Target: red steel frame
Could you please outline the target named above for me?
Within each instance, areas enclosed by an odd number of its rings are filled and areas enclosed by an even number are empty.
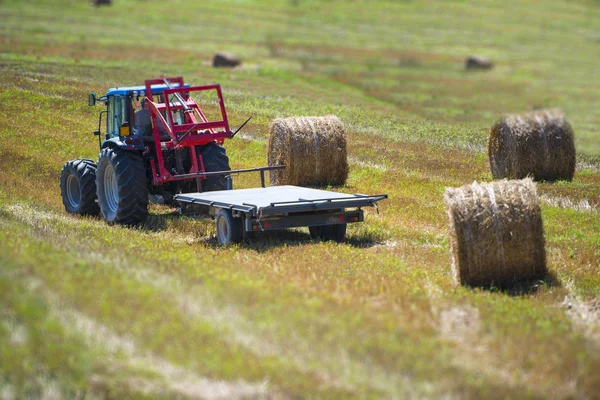
[[[157,162],[151,161],[151,165],[153,176],[153,184],[158,185],[166,182],[190,179],[196,179],[199,184],[199,179],[207,179],[204,175],[205,169],[201,155],[196,155],[196,146],[202,146],[212,142],[222,144],[226,138],[231,138],[233,134],[230,130],[220,85],[216,84],[201,86],[184,87],[184,82],[182,77],[149,79],[145,81],[146,93],[145,102],[150,111]],[[164,159],[162,153],[163,147],[170,150],[183,148],[189,147],[192,164],[190,170],[185,174],[173,174],[165,168]],[[190,95],[190,92],[207,91],[214,89],[217,93],[222,120],[218,121],[209,121],[196,102]],[[152,93],[152,85],[165,84],[165,80],[169,82],[173,88],[164,89],[162,93],[164,99],[164,103],[155,102]],[[172,116],[172,111],[183,110],[184,124],[175,125]],[[162,124],[169,136],[169,140],[161,140],[157,124]],[[183,100],[185,105],[178,100],[170,103],[169,96],[179,94]],[[167,121],[161,114],[162,110],[166,111]]]

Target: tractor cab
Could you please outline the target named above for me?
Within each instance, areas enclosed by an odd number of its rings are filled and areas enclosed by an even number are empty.
[[[135,86],[135,87],[110,88],[106,95],[97,99],[95,94],[90,94],[88,102],[90,106],[95,105],[97,100],[103,101],[107,108],[107,110],[100,112],[98,130],[93,133],[99,137],[104,130],[105,140],[134,138],[138,141],[153,141],[153,129],[150,109],[146,97],[146,86]],[[152,85],[152,99],[157,103],[164,103],[163,91],[170,88],[166,85]],[[170,117],[175,125],[184,123],[183,109],[174,109]],[[162,140],[168,140],[166,127],[159,123],[158,129]],[[159,112],[165,121],[169,120],[164,109]],[[106,114],[103,130],[103,114]]]

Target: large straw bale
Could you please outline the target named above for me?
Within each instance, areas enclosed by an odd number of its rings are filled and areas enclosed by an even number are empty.
[[[348,172],[346,141],[343,123],[335,116],[330,115],[323,117],[309,117],[281,118],[273,120],[270,127],[268,158],[269,165],[286,165],[285,169],[271,171],[270,176],[271,185],[321,185],[325,184],[338,185],[344,184],[347,178]]]
[[[487,287],[492,286],[509,287],[518,282],[544,279],[547,273],[542,218],[535,184],[530,177],[522,180],[505,180],[479,184],[477,182],[457,188],[447,188],[444,197],[450,223],[450,244],[452,259],[452,271],[455,282],[465,285]]]
[[[495,179],[520,179],[530,176],[535,180],[553,181],[558,180],[572,180],[575,170],[575,162],[576,158],[573,129],[562,113],[555,110],[542,110],[531,113],[520,115],[510,115],[500,120],[491,127],[488,144],[488,152],[492,174]]]

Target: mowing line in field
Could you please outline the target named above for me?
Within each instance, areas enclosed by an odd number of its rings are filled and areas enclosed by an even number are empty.
[[[568,280],[565,286],[568,289],[569,293],[565,298],[561,306],[565,308],[567,314],[572,320],[574,325],[594,346],[597,351],[600,351],[600,297],[589,301],[586,301],[576,294],[576,291],[572,280]]]
[[[492,345],[484,333],[479,309],[470,305],[460,304],[451,305],[442,303],[443,299],[443,290],[429,279],[426,287],[430,297],[432,313],[437,318],[432,322],[443,339],[453,343],[455,349],[454,356],[451,361],[454,366],[461,369],[476,374],[480,374],[492,379],[496,380],[506,386],[517,388],[521,387],[525,393],[530,378],[525,374],[517,374],[512,366],[494,360],[487,356],[487,347]],[[553,390],[560,397],[570,397],[576,393],[574,385],[570,382],[565,384],[556,382]],[[543,396],[544,392],[537,392],[534,389],[533,393]]]
[[[146,350],[142,351],[138,349],[134,339],[120,336],[96,321],[73,309],[69,308],[68,304],[60,301],[54,294],[47,292],[47,297],[51,306],[49,310],[51,315],[58,319],[66,328],[73,328],[82,334],[90,345],[103,346],[111,356],[121,352],[127,359],[127,363],[134,368],[148,368],[162,377],[169,388],[174,392],[189,398],[214,399],[229,399],[264,398],[269,396],[267,381],[260,383],[250,383],[240,379],[235,382],[230,382],[219,380],[213,380],[199,376],[185,368],[174,364]]]
[[[273,340],[277,336],[276,331],[263,327],[244,318],[234,306],[217,306],[205,291],[200,291],[196,286],[192,287],[173,277],[150,269],[135,262],[131,263],[125,258],[102,255],[98,252],[90,251],[89,241],[65,240],[60,243],[80,243],[74,246],[66,246],[72,251],[76,251],[81,257],[102,265],[143,283],[152,285],[172,298],[182,313],[196,319],[209,322],[226,335],[226,340],[239,344],[261,357],[274,356],[294,365],[302,372],[316,372],[333,385],[355,390],[357,384],[363,384],[385,393],[396,393],[401,386],[407,395],[418,393],[433,393],[433,387],[429,387],[402,380],[402,384],[398,383],[399,375],[388,372],[366,359],[359,361],[353,359],[341,346],[336,350],[315,354],[310,343],[294,335],[288,336],[284,344]],[[83,221],[21,205],[14,205],[6,208],[14,217],[36,228],[36,235],[43,239],[59,235],[66,239],[75,239],[79,236],[77,230],[58,230],[52,226],[58,223],[77,228]],[[520,387],[525,382],[496,366],[490,368],[491,364],[480,364],[478,360],[483,360],[484,351],[458,352],[463,355],[451,361],[455,367],[483,375],[494,381],[503,381],[505,385],[516,388]],[[456,319],[452,309],[445,309],[433,314],[448,319]],[[99,222],[87,221],[104,229],[113,229]],[[446,333],[456,324],[450,320],[447,325]],[[59,248],[65,246],[56,244]]]
[[[578,211],[587,212],[591,212],[598,213],[598,206],[594,206],[590,204],[589,200],[585,199],[575,201],[567,197],[561,196],[557,196],[541,195],[540,200],[544,203],[550,206],[555,207],[562,208],[566,208]]]
[[[285,343],[278,343],[274,339],[281,336],[273,329],[266,329],[247,319],[232,305],[219,306],[205,290],[199,290],[197,286],[193,287],[171,276],[155,271],[125,257],[105,254],[89,249],[76,231],[59,232],[51,227],[56,223],[65,224],[73,228],[79,228],[78,220],[22,205],[13,205],[6,208],[15,218],[36,228],[35,236],[44,239],[60,236],[64,239],[54,243],[53,247],[76,252],[81,259],[100,264],[104,267],[156,288],[165,293],[179,305],[179,310],[192,318],[207,322],[223,334],[225,340],[238,344],[260,357],[274,356],[293,365],[304,373],[316,373],[332,386],[356,391],[361,384],[388,394],[396,393],[400,387],[407,395],[431,392],[432,388],[428,385],[422,386],[397,373],[388,372],[367,359],[359,360],[353,359],[342,345],[332,351],[315,353],[311,344],[299,335],[285,335]],[[112,229],[100,222],[96,223],[107,229]]]
[[[224,399],[271,398],[268,388],[268,382],[250,383],[240,379],[234,382],[210,379],[198,375],[178,365],[172,363],[146,350],[140,350],[132,337],[119,336],[108,328],[73,308],[70,303],[60,299],[58,295],[45,287],[40,279],[33,277],[20,278],[14,273],[11,278],[22,282],[28,291],[41,295],[47,305],[47,313],[45,317],[58,321],[68,331],[82,337],[89,348],[102,348],[101,362],[115,369],[113,373],[123,368],[121,359],[125,357],[126,371],[146,371],[157,375],[159,382],[150,380],[146,377],[130,375],[124,381],[133,392],[140,392],[145,395],[176,396],[198,399]],[[20,345],[27,343],[27,331],[25,326],[13,323],[9,320],[3,323],[11,329],[11,344]],[[89,384],[92,390],[100,390],[109,384],[102,382],[107,378],[96,374],[90,377]],[[47,388],[47,392],[58,392],[58,398],[62,397],[60,389],[51,379],[47,384],[41,386]],[[96,363],[101,361],[96,358]],[[121,373],[127,373],[124,369]]]

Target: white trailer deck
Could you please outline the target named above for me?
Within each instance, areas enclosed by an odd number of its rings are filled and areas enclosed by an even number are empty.
[[[346,223],[362,222],[364,218],[362,207],[373,206],[379,201],[388,198],[385,194],[376,195],[348,194],[295,186],[273,186],[256,188],[180,194],[174,197],[180,203],[182,214],[210,215],[217,218],[217,235],[222,244],[240,241],[245,232],[262,231],[304,226],[311,227],[311,235],[325,239],[344,240]],[[235,240],[228,240],[230,236]]]
[[[335,209],[351,207],[360,207],[373,205],[378,201],[387,197],[386,195],[369,196],[358,194],[348,194],[288,185],[245,189],[228,190],[198,193],[179,194],[174,199],[181,203],[203,205],[245,212],[253,212],[256,216],[258,213],[267,214],[295,211],[306,211],[318,209]]]

